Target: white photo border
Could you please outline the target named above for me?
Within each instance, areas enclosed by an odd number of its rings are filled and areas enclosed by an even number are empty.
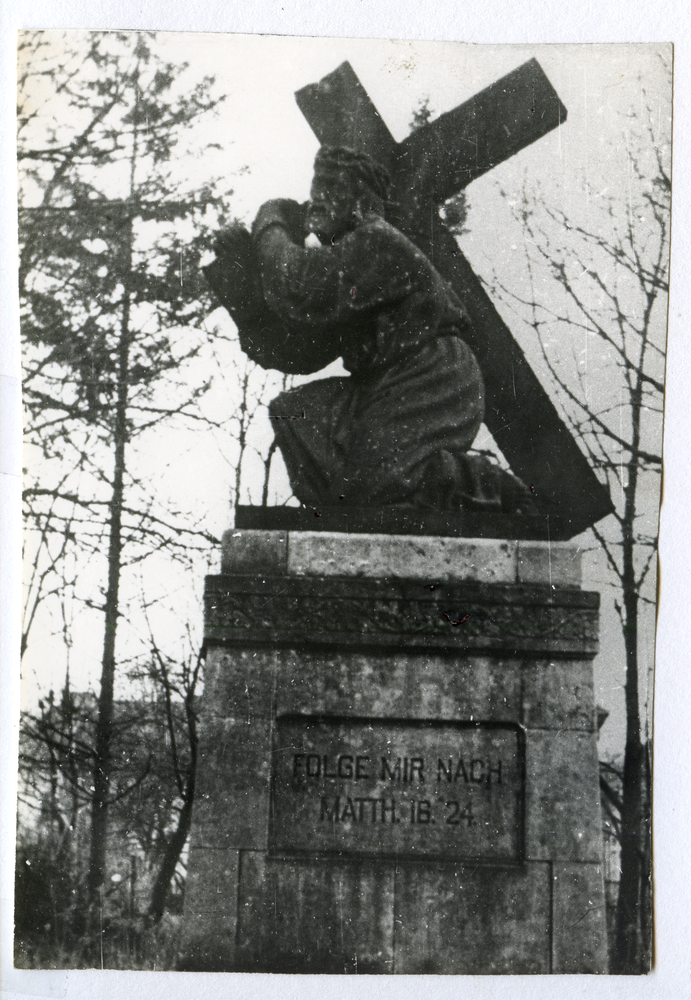
[[[0,291],[2,346],[2,449],[1,456],[2,578],[0,588],[2,615],[0,753],[2,895],[0,972],[3,998],[64,997],[68,1000],[108,1000],[121,997],[214,1000],[231,995],[245,998],[288,997],[419,997],[421,989],[438,1000],[464,995],[481,1000],[544,998],[626,1000],[688,997],[691,986],[691,851],[691,794],[686,776],[691,768],[691,740],[687,737],[691,703],[686,673],[688,608],[691,601],[690,534],[686,514],[691,487],[687,386],[691,381],[691,338],[685,330],[691,316],[687,270],[691,264],[689,141],[691,134],[691,20],[679,0],[649,0],[643,7],[611,0],[567,5],[561,0],[486,0],[482,5],[412,0],[314,0],[260,0],[230,5],[224,0],[195,5],[159,0],[109,0],[96,5],[64,0],[5,0],[1,14],[2,160],[0,170],[2,209]],[[18,689],[18,573],[21,545],[18,525],[21,464],[16,297],[16,166],[14,144],[15,47],[17,29],[52,27],[231,32],[501,43],[673,42],[675,46],[672,268],[665,419],[663,502],[660,539],[660,600],[656,666],[654,792],[655,968],[647,977],[459,977],[377,977],[361,982],[355,977],[242,975],[230,982],[226,974],[30,971],[12,969],[12,895]]]

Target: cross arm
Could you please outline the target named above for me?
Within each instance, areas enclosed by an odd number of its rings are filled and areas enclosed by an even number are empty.
[[[437,203],[442,202],[483,174],[512,156],[564,122],[567,116],[567,111],[538,62],[533,58],[454,109],[412,133],[399,146],[399,160],[402,168],[399,174],[399,186],[406,187],[424,164],[424,172],[431,182],[430,194]]]
[[[366,151],[393,173],[395,169],[398,145],[348,62],[344,63],[317,83],[307,85],[295,94],[297,104],[322,145],[346,146]]]

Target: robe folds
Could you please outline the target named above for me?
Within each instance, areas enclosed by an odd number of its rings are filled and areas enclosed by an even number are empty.
[[[321,379],[284,392],[268,408],[294,493],[303,504],[373,506],[397,504],[449,509],[458,507],[515,510],[531,501],[524,486],[483,457],[468,455],[484,416],[484,386],[478,363],[462,336],[470,324],[462,302],[422,252],[399,231],[377,215],[366,216],[331,246],[304,247],[299,207],[294,202],[272,201],[262,206],[253,226],[250,268],[261,280],[235,313],[243,349],[260,364],[288,372],[313,373],[340,356],[351,376]]]

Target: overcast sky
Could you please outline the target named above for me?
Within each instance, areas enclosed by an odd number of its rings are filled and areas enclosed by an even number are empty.
[[[215,175],[227,176],[235,191],[232,202],[234,214],[250,224],[261,202],[276,196],[307,199],[317,141],[295,102],[294,92],[349,61],[397,141],[408,135],[413,111],[426,101],[434,116],[450,110],[532,57],[536,57],[569,112],[565,123],[468,187],[469,215],[462,247],[479,275],[521,286],[525,233],[510,209],[523,186],[565,211],[574,221],[592,226],[598,216],[598,201],[614,191],[625,191],[628,167],[627,137],[632,109],[640,117],[651,108],[656,139],[669,143],[671,120],[669,79],[670,47],[657,45],[485,46],[439,43],[159,33],[153,48],[164,60],[189,64],[186,78],[193,82],[205,75],[216,76],[216,92],[225,95],[217,115],[207,117],[188,131],[183,144],[201,150],[211,141],[222,148],[180,163],[179,170],[195,184]],[[228,499],[232,470],[217,458],[217,440],[156,434],[155,447],[138,455],[143,471],[155,471],[182,508],[206,512],[205,528],[217,536],[231,523]],[[621,748],[624,720],[622,690],[623,670],[621,638],[609,593],[603,601],[602,651],[597,664],[597,698],[612,713],[602,735],[606,750]],[[49,649],[58,639],[48,627],[27,657],[25,698],[49,681],[59,684],[63,666]],[[98,616],[90,626],[84,618],[73,649],[71,668],[75,686],[96,683],[92,665],[100,662]],[[597,342],[581,347],[588,358],[589,391],[595,400],[611,390]],[[539,376],[545,376],[537,344],[511,315],[499,305]],[[220,380],[204,407],[220,420],[228,414],[228,388]],[[244,501],[257,498],[259,465],[247,466]],[[587,584],[600,589],[604,578],[598,559],[586,558]],[[199,588],[189,592],[180,583],[179,613],[197,617],[188,607],[198,599]],[[654,638],[651,618],[641,644],[643,668],[651,662]],[[163,566],[160,570],[160,593],[171,590],[171,579]],[[260,423],[258,442],[270,440],[269,420]],[[60,110],[46,104],[45,118],[60,120]],[[128,644],[124,621],[118,637],[121,650]],[[146,579],[153,588],[156,572],[152,564]],[[64,44],[61,32],[53,36],[57,51]]]

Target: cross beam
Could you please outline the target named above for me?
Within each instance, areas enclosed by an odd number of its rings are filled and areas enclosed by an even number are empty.
[[[447,198],[564,122],[568,113],[536,60],[532,59],[464,103],[416,131],[398,145],[347,61],[316,84],[310,84],[296,93],[296,101],[321,144],[347,145],[367,152],[385,165],[393,178],[391,222],[401,229],[430,259],[463,299],[473,324],[473,333],[465,338],[477,357],[486,383],[486,424],[514,472],[533,488],[541,511],[561,521],[569,538],[613,511],[610,495],[594,473],[457,244],[440,219],[438,209]]]

